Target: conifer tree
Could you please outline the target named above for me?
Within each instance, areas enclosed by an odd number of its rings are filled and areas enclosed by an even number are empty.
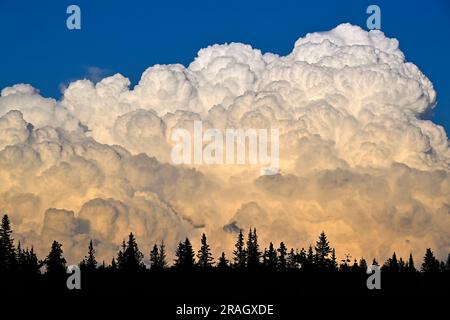
[[[211,253],[210,247],[207,243],[207,239],[205,234],[203,233],[201,240],[201,247],[197,254],[198,260],[197,265],[201,268],[210,268],[214,264],[214,260]]]
[[[44,261],[47,270],[47,274],[54,275],[60,275],[65,274],[66,270],[66,261],[63,255],[62,245],[58,242],[57,241],[53,241],[50,252]]]
[[[129,237],[123,252],[122,251],[122,256],[119,263],[119,269],[127,271],[135,271],[140,270],[144,268],[143,259],[143,255],[139,249],[135,238],[132,232],[131,234],[130,232]]]
[[[430,248],[427,248],[426,251],[422,265],[422,271],[426,273],[434,273],[439,272],[439,261],[435,258],[433,253]]]
[[[150,252],[150,266],[151,270],[156,270],[158,269],[159,257],[159,249],[156,243],[154,245],[151,251]]]
[[[270,242],[269,247],[266,254],[266,264],[268,269],[272,270],[276,270],[278,265],[278,258],[276,250],[275,250],[272,242]]]
[[[166,253],[166,251],[164,241],[161,241],[159,248],[159,253],[157,263],[157,265],[159,269],[163,269],[167,268]]]
[[[218,269],[223,270],[227,269],[229,266],[229,262],[226,257],[224,252],[223,251],[219,259],[218,266],[217,264]]]
[[[17,261],[16,250],[14,246],[14,240],[11,236],[12,232],[8,215],[5,214],[2,219],[0,227],[0,271],[11,271],[17,269]]]
[[[260,253],[257,236],[256,230],[254,227],[253,231],[250,229],[248,236],[247,245],[247,268],[252,269],[258,268],[260,265],[261,251]]]
[[[90,240],[88,248],[88,254],[84,259],[83,264],[86,270],[89,271],[94,271],[97,267],[98,262],[97,261],[95,257],[95,250],[93,246],[93,242],[94,241]]]
[[[328,257],[332,250],[327,239],[325,232],[322,231],[322,232],[319,237],[319,239],[316,243],[315,250],[316,256],[315,260],[316,260],[317,267],[321,270],[326,270],[329,265],[329,259]]]
[[[412,253],[410,253],[409,258],[406,269],[406,271],[411,272],[415,272],[417,271],[415,267],[413,258]]]
[[[234,257],[233,258],[233,266],[238,269],[244,269],[246,265],[247,257],[247,253],[244,247],[244,237],[242,231],[243,230],[240,230],[237,241],[235,245],[235,249],[233,252]]]
[[[277,250],[279,254],[278,257],[278,270],[283,271],[285,271],[287,268],[287,249],[284,243],[285,242],[281,242],[279,247]]]
[[[291,270],[297,269],[298,261],[297,256],[293,248],[292,247],[288,255],[287,260],[287,267],[290,271]]]

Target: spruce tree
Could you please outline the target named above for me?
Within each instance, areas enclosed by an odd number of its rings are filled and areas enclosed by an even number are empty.
[[[427,248],[426,251],[422,265],[422,271],[426,273],[434,273],[439,272],[439,261],[435,258],[433,253],[430,248]]]
[[[283,271],[285,271],[287,268],[287,249],[284,243],[285,242],[281,242],[279,247],[277,250],[279,254],[278,259],[278,270]]]
[[[50,252],[44,261],[47,270],[47,274],[52,275],[60,275],[65,274],[66,270],[66,261],[63,255],[62,245],[58,242],[57,241],[53,241]]]
[[[292,247],[288,255],[287,260],[287,267],[289,270],[293,270],[297,268],[298,261],[297,256],[293,248]]]
[[[157,262],[158,268],[162,270],[163,269],[167,268],[166,253],[166,251],[164,242],[163,240],[160,244],[159,249],[159,253]]]
[[[271,270],[276,270],[278,265],[278,258],[276,250],[275,250],[272,242],[270,242],[269,247],[266,254],[266,260],[267,268]]]
[[[409,272],[416,272],[417,270],[415,268],[413,257],[411,252],[406,266],[406,271]]]
[[[233,266],[238,269],[244,269],[246,265],[247,257],[247,253],[244,247],[244,237],[242,231],[243,230],[240,230],[237,241],[235,245],[235,249],[233,252],[234,257],[233,258]]]
[[[155,243],[151,251],[150,252],[150,266],[151,270],[158,270],[159,268],[158,263],[159,265],[159,249],[157,245]]]
[[[259,249],[258,240],[256,230],[254,227],[253,231],[250,229],[248,236],[247,245],[247,268],[251,269],[255,269],[259,267],[260,263],[261,253]]]
[[[13,243],[14,239],[11,236],[12,232],[8,215],[5,214],[2,219],[0,227],[0,270],[7,271],[14,271],[17,267],[17,261],[16,250]]]
[[[316,243],[315,250],[316,255],[315,256],[316,263],[317,267],[321,270],[325,270],[330,265],[328,256],[332,251],[332,250],[327,239],[326,233],[322,231],[322,232],[319,237],[319,239]]]
[[[217,265],[217,268],[221,270],[225,270],[228,269],[229,266],[229,262],[226,257],[224,252],[222,252],[221,257],[220,255],[219,261]]]
[[[210,247],[207,243],[207,239],[205,234],[203,233],[201,240],[201,247],[197,254],[198,260],[197,265],[201,268],[210,268],[214,264],[214,260],[211,253],[210,248]]]
[[[95,250],[93,246],[93,242],[94,241],[90,240],[88,248],[88,255],[84,258],[84,262],[83,264],[86,270],[92,272],[90,271],[94,271],[97,267],[98,262],[97,261],[95,257]]]
[[[119,263],[119,268],[126,271],[136,271],[140,270],[144,268],[143,259],[143,255],[139,249],[135,238],[133,234],[134,233],[130,233],[127,243],[122,254],[121,260]]]

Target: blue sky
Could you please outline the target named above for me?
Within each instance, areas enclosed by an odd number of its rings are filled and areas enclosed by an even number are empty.
[[[387,36],[399,39],[401,48],[408,60],[416,64],[432,81],[438,94],[438,105],[430,117],[433,121],[443,125],[450,133],[450,2],[445,0],[415,1],[275,1],[230,0],[221,2],[200,0],[167,1],[57,0],[24,1],[16,0],[0,0],[0,28],[1,32],[0,63],[0,88],[17,83],[29,83],[39,89],[44,96],[60,97],[62,85],[79,78],[110,75],[119,72],[131,79],[132,84],[136,84],[145,68],[157,63],[180,63],[187,65],[192,61],[199,49],[213,43],[243,42],[261,50],[284,54],[290,53],[296,39],[309,32],[329,30],[344,21],[366,28],[366,9],[369,4],[380,5],[382,17],[382,30]],[[82,30],[70,31],[66,28],[66,7],[71,4],[79,4],[82,14]]]

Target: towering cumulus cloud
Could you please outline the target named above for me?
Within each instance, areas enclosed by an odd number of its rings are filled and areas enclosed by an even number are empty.
[[[236,43],[212,46],[200,50],[197,57],[187,68],[181,65],[156,65],[147,69],[136,86],[130,89],[130,81],[119,73],[95,83],[85,80],[71,82],[60,101],[42,97],[36,89],[25,83],[3,88],[0,99],[0,211],[10,214],[16,233],[15,237],[25,246],[33,244],[43,256],[53,239],[61,241],[69,261],[76,262],[84,255],[89,239],[94,239],[100,259],[110,260],[129,231],[133,231],[146,254],[154,242],[164,240],[171,248],[186,235],[196,240],[203,231],[209,235],[214,250],[231,250],[236,231],[254,226],[259,230],[261,241],[284,241],[295,247],[307,246],[324,229],[340,254],[367,255],[383,259],[395,248],[400,255],[412,254],[421,255],[425,247],[433,247],[440,256],[450,251],[450,154],[449,141],[442,127],[421,117],[436,104],[436,94],[431,83],[414,64],[406,61],[397,40],[388,38],[380,31],[367,32],[356,26],[343,24],[328,32],[312,33],[298,40],[289,56],[264,53],[247,45]],[[194,121],[202,121],[204,129],[249,128],[278,128],[280,133],[280,174],[261,176],[258,165],[173,165],[170,156],[174,143],[171,138],[174,128],[192,130]]]

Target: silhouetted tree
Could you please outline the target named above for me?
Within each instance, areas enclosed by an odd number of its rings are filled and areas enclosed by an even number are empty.
[[[410,253],[408,261],[406,268],[406,271],[409,272],[416,272],[417,270],[415,268],[414,262],[413,258],[412,253]]]
[[[288,252],[287,261],[287,267],[290,271],[291,270],[297,269],[298,265],[298,259],[297,255],[292,247],[289,253]]]
[[[367,264],[366,260],[363,258],[361,258],[359,264],[359,271],[363,273],[366,273],[368,267]]]
[[[88,253],[85,257],[83,261],[83,265],[86,270],[90,272],[94,271],[97,267],[98,262],[97,261],[95,257],[95,250],[93,246],[93,242],[94,241],[90,240],[88,248]]]
[[[167,263],[166,256],[166,252],[165,245],[164,241],[161,241],[159,248],[159,255],[158,264],[158,268],[163,269],[167,268],[168,264]]]
[[[250,229],[248,236],[247,245],[247,268],[252,269],[258,268],[260,265],[261,251],[260,253],[257,236],[256,230],[254,227],[253,231]]]
[[[281,242],[279,247],[277,250],[279,254],[278,257],[278,270],[283,271],[285,271],[287,268],[287,258],[286,260],[287,254],[287,249],[284,243],[285,242]]]
[[[66,271],[66,261],[63,255],[62,245],[58,242],[57,241],[53,241],[50,252],[44,261],[47,270],[47,274],[54,275],[61,275],[65,273]]]
[[[177,249],[176,253],[176,257],[174,267],[180,269],[189,270],[187,269],[192,269],[195,264],[195,260],[194,257],[195,255],[191,245],[190,241],[187,237],[184,243],[180,242]]]
[[[338,266],[337,261],[335,250],[334,247],[332,250],[330,262],[330,270],[332,271],[336,271]],[[365,263],[365,260],[364,261]]]
[[[382,271],[393,272],[399,272],[399,266],[398,261],[396,255],[396,254],[394,251],[392,258],[389,258],[382,267]]]
[[[422,271],[426,273],[432,273],[439,272],[439,261],[435,258],[433,253],[430,248],[427,248],[426,251],[422,265]]]
[[[150,267],[152,270],[156,270],[158,269],[159,253],[159,249],[157,245],[158,244],[154,244],[154,245],[151,251],[150,252]]]
[[[150,259],[151,269],[154,270],[161,270],[167,268],[167,263],[166,259],[165,246],[163,240],[159,246],[159,247],[155,244],[152,249],[150,253]]]
[[[198,260],[197,265],[201,268],[210,268],[214,264],[214,260],[211,253],[210,247],[207,243],[207,239],[205,234],[203,233],[201,240],[201,247],[197,254]]]
[[[122,255],[120,261],[118,260],[119,265],[119,269],[127,271],[136,271],[144,268],[143,259],[143,255],[140,251],[137,243],[133,233],[130,233],[126,245],[123,249]]]
[[[329,268],[330,262],[328,257],[332,250],[327,239],[325,232],[322,231],[322,232],[319,237],[319,239],[316,243],[315,248],[315,260],[317,267],[321,270],[325,270]]]
[[[278,259],[276,250],[275,250],[272,242],[270,242],[269,247],[265,254],[266,255],[265,260],[266,267],[270,270],[276,270],[278,265]]]
[[[244,237],[242,231],[243,230],[240,230],[237,241],[235,245],[235,249],[233,252],[234,257],[233,258],[233,266],[236,268],[240,269],[244,269],[246,265],[247,257],[247,253],[244,247]]]
[[[217,265],[217,268],[221,270],[225,270],[228,269],[229,266],[229,262],[226,257],[224,252],[222,252],[221,257],[220,255],[219,261]]]
[[[17,263],[16,250],[13,243],[13,238],[11,237],[12,231],[10,225],[10,221],[8,215],[5,214],[2,219],[0,227],[0,271],[11,271],[16,269]]]

